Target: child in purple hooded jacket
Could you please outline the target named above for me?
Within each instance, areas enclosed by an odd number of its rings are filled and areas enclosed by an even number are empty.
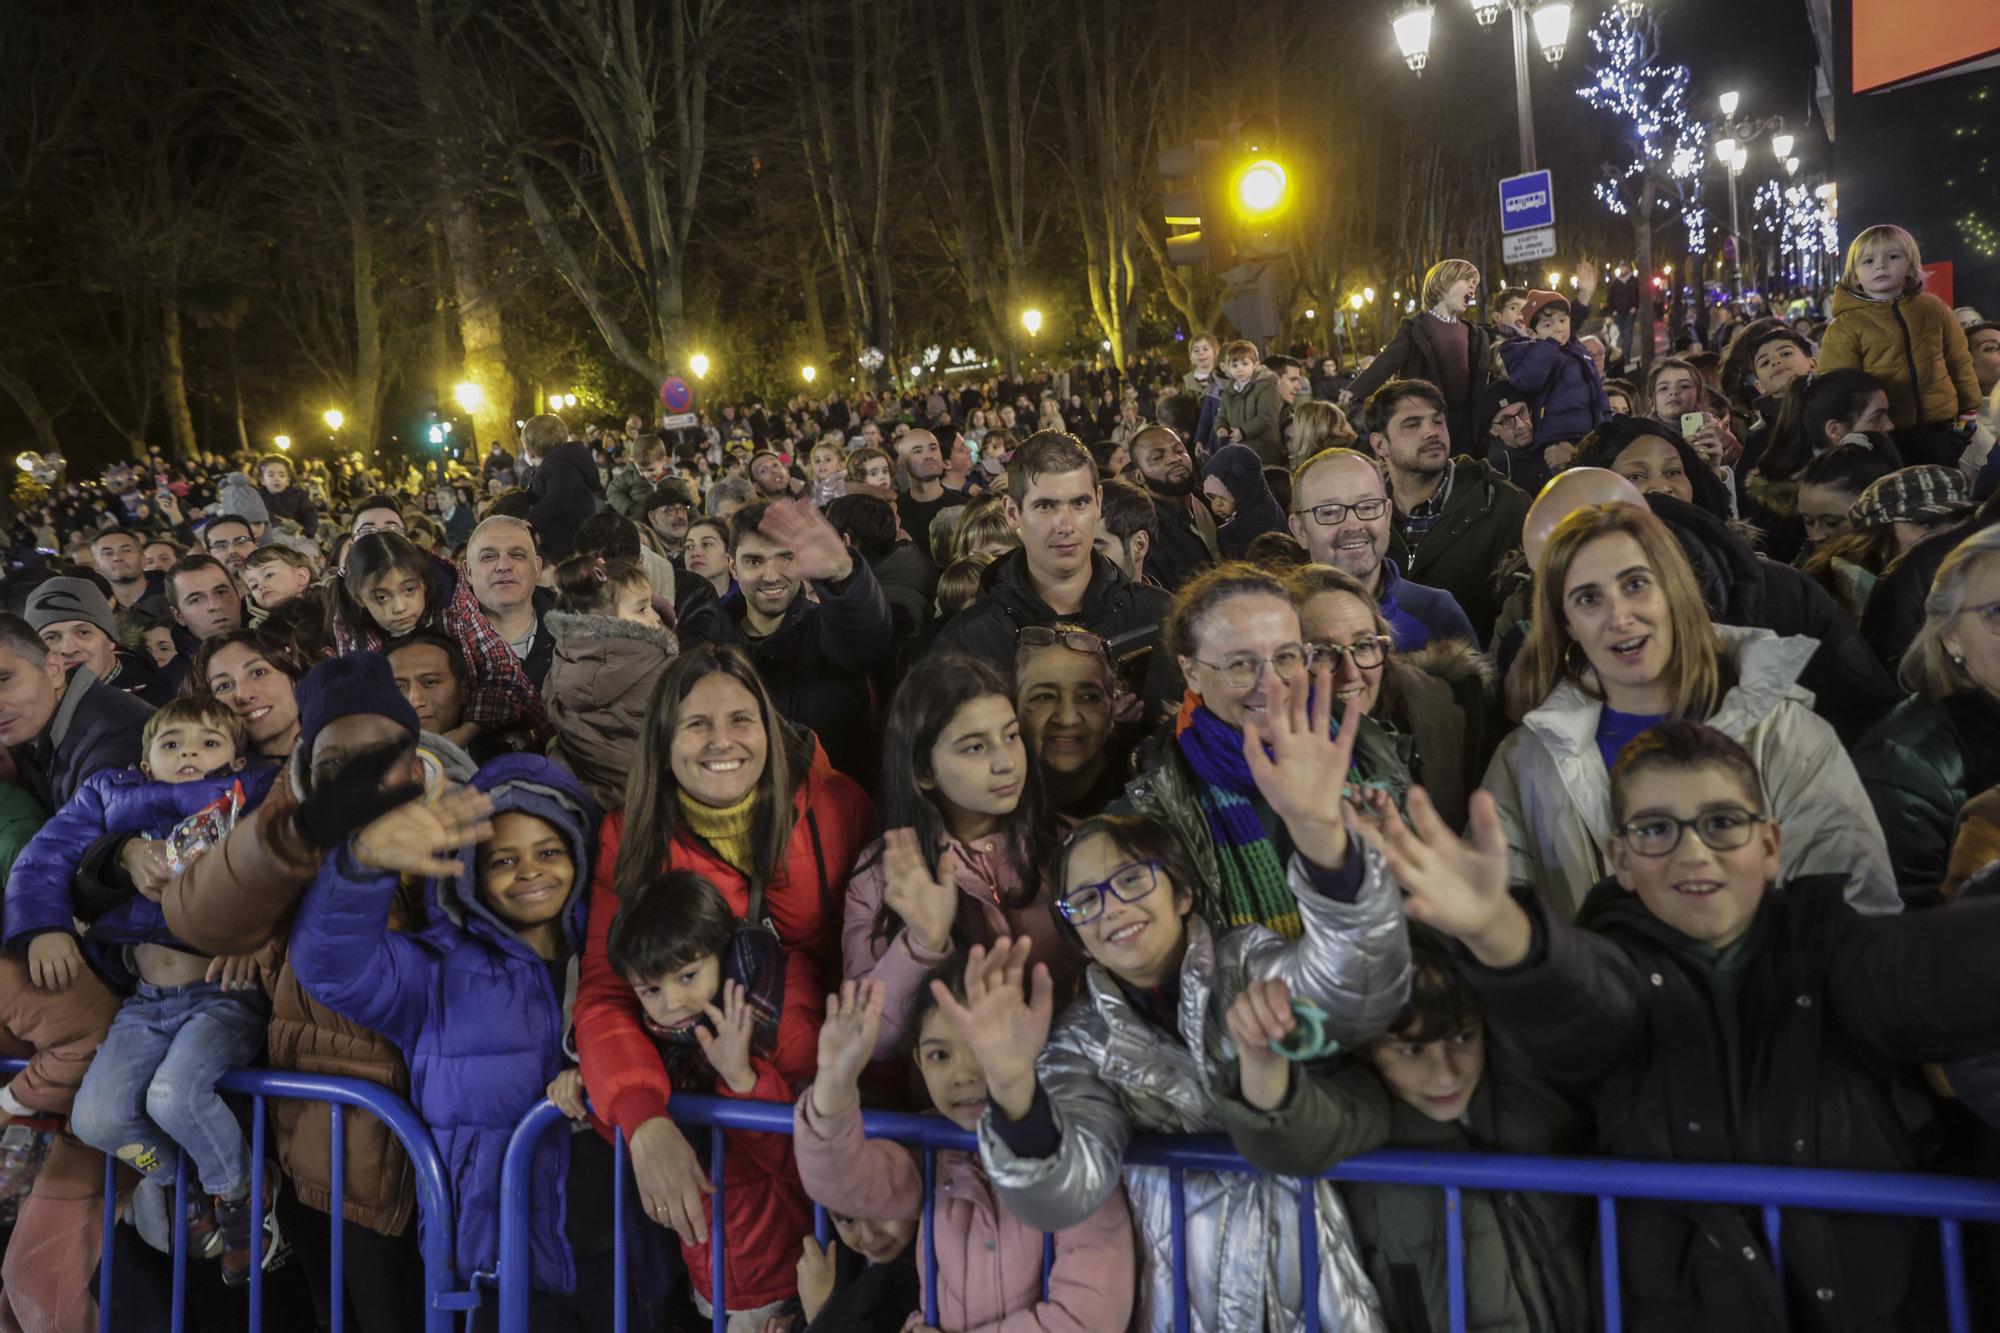
[[[1595,360],[1571,338],[1571,306],[1564,297],[1552,291],[1531,291],[1520,320],[1531,336],[1526,340],[1502,342],[1499,352],[1511,383],[1528,395],[1534,427],[1533,448],[1561,442],[1575,443],[1611,414]]]

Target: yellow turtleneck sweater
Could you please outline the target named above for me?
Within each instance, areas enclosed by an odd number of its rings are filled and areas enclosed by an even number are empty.
[[[705,840],[733,867],[748,876],[754,863],[752,843],[753,808],[757,795],[755,788],[740,801],[731,807],[713,807],[691,799],[684,790],[677,793],[680,813],[691,831]]]

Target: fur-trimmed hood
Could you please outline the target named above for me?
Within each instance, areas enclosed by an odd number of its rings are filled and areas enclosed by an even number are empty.
[[[1775,480],[1767,477],[1760,471],[1754,471],[1745,479],[1744,487],[1747,497],[1780,518],[1789,518],[1798,512],[1800,483],[1799,479]]]
[[[669,629],[652,627],[601,614],[552,611],[544,615],[543,620],[559,649],[571,649],[599,639],[628,640],[657,646],[671,656],[680,652],[677,636]]]
[[[1493,658],[1461,640],[1447,639],[1433,642],[1421,649],[1397,654],[1394,660],[1399,667],[1424,672],[1452,686],[1475,682],[1489,689],[1498,675]]]

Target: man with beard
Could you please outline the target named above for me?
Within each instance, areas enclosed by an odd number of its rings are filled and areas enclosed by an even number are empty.
[[[687,484],[675,479],[667,479],[658,484],[644,502],[644,521],[660,540],[666,556],[678,566],[695,506],[693,496]]]
[[[908,480],[909,491],[898,498],[897,508],[902,528],[928,553],[931,521],[940,511],[966,504],[964,493],[943,486],[945,463],[939,440],[929,429],[915,428],[904,433],[895,442],[897,460]]]
[[[794,478],[778,454],[770,450],[759,450],[751,459],[749,466],[750,478],[762,500],[786,498],[794,494]]]
[[[1294,474],[1294,502],[1290,523],[1293,535],[1304,545],[1315,562],[1339,568],[1354,576],[1376,599],[1400,651],[1421,648],[1433,640],[1458,639],[1471,644],[1479,642],[1470,621],[1450,593],[1406,580],[1394,559],[1385,558],[1392,539],[1393,512],[1378,463],[1355,449],[1333,448],[1319,452],[1301,464]]]
[[[1371,394],[1365,410],[1370,448],[1384,465],[1394,508],[1394,533],[1387,552],[1412,581],[1449,592],[1480,635],[1471,641],[1477,646],[1493,628],[1500,609],[1493,574],[1516,547],[1530,499],[1481,458],[1466,455],[1452,459],[1445,396],[1425,380],[1393,379]]]
[[[1131,443],[1131,456],[1145,489],[1154,502],[1159,530],[1145,565],[1148,577],[1170,592],[1219,557],[1214,520],[1200,491],[1201,479],[1180,436],[1166,425],[1142,428]]]
[[[892,614],[867,560],[859,557],[809,501],[784,500],[755,503],[739,510],[730,520],[732,569],[739,589],[724,602],[713,633],[716,642],[742,644],[758,669],[781,716],[815,733],[836,769],[857,777],[873,774],[875,761],[871,675],[877,666],[889,660],[895,646]],[[812,584],[813,597],[801,595],[807,582]]]

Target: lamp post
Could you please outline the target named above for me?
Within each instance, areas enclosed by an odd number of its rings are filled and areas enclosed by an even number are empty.
[[[1773,156],[1789,175],[1796,174],[1798,160],[1791,155],[1796,138],[1785,130],[1783,118],[1779,116],[1737,119],[1736,113],[1741,101],[1740,93],[1731,89],[1720,94],[1716,101],[1722,117],[1715,127],[1715,148],[1718,161],[1723,164],[1728,174],[1730,206],[1731,278],[1734,297],[1740,301],[1743,294],[1739,201],[1737,179],[1748,166],[1750,143],[1768,133]]]
[[[1564,54],[1572,7],[1568,0],[1469,0],[1475,18],[1482,28],[1492,28],[1504,7],[1510,14],[1513,39],[1515,91],[1523,174],[1534,170],[1536,157],[1530,82],[1529,29],[1532,24],[1536,44],[1550,64],[1557,64]],[[1395,38],[1409,68],[1420,75],[1427,63],[1435,5],[1425,0],[1412,0],[1391,19]],[[1633,16],[1643,11],[1645,0],[1619,0],[1619,10]]]
[[[695,353],[689,359],[689,368],[698,380],[705,378],[710,366],[710,360],[705,354]]]
[[[344,413],[338,409],[328,409],[323,414],[323,420],[330,430],[337,432],[344,424]]]

